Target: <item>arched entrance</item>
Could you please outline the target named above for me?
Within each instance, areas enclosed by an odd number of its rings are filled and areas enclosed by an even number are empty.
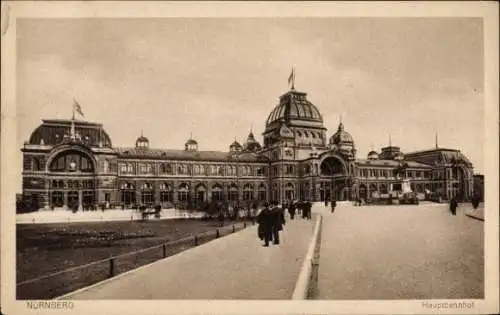
[[[47,173],[50,180],[49,191],[49,207],[54,208],[62,207],[72,210],[77,210],[90,209],[96,205],[95,178],[95,162],[92,156],[83,149],[78,147],[65,149],[54,154],[48,161]]]
[[[212,187],[211,191],[212,201],[222,201],[223,199],[223,192],[222,185],[220,184],[214,184]]]
[[[348,178],[348,171],[346,165],[342,159],[338,156],[328,156],[320,163],[320,175],[322,180],[320,187],[320,195],[321,201],[328,200],[345,200],[349,197],[347,191],[346,183]]]
[[[196,201],[198,205],[199,205],[206,201],[206,194],[207,190],[205,186],[202,184],[198,184],[196,187]]]

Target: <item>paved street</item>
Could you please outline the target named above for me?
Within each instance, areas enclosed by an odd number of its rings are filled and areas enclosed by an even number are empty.
[[[279,246],[261,247],[262,243],[257,237],[257,225],[232,235],[221,238],[187,251],[106,283],[68,297],[70,299],[84,300],[89,299],[291,299],[298,276],[312,236],[315,220],[305,221],[300,219],[292,221],[288,220]]]
[[[373,206],[355,207],[350,204],[341,204],[332,215],[319,205],[316,210],[324,213],[317,299],[334,299],[339,300],[362,299],[436,299],[484,298],[483,222],[464,215],[464,211],[470,208],[470,204],[460,205],[456,216],[451,216],[446,204],[423,203],[419,205],[391,206]]]

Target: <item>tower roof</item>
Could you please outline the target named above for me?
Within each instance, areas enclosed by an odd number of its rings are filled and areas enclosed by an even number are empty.
[[[319,123],[322,127],[323,118],[317,107],[307,100],[306,93],[291,90],[280,97],[280,103],[272,110],[267,119],[266,124],[266,128],[276,123],[295,121],[302,121]]]

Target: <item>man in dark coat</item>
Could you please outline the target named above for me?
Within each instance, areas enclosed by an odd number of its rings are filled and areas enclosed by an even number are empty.
[[[308,217],[308,201],[305,201],[301,203],[302,205],[302,217],[303,219],[307,219]]]
[[[285,225],[285,223],[284,210],[278,206],[278,202],[274,202],[274,206],[272,210],[271,209],[273,216],[273,226],[272,230],[273,238],[273,243],[277,245],[280,243],[279,234],[280,231],[283,230],[283,225]]]
[[[336,204],[336,200],[334,200],[336,199],[332,200],[331,205],[331,212],[333,213],[335,210]]]
[[[264,205],[264,209],[259,213],[257,217],[257,221],[259,225],[258,229],[259,233],[259,237],[264,240],[265,244],[263,245],[267,247],[269,246],[269,242],[272,238],[272,233],[274,220],[274,216],[272,212],[269,208],[269,206],[267,202]]]
[[[302,202],[300,199],[296,204],[297,214],[300,215],[302,214],[302,208],[303,210]]]
[[[479,206],[480,200],[478,195],[474,195],[472,198],[472,205],[474,210],[477,210],[478,206]]]
[[[458,204],[455,197],[452,197],[451,201],[450,199],[450,210],[452,214],[452,215],[456,215],[456,209],[458,205]]]
[[[296,204],[293,202],[291,202],[288,208],[288,211],[290,215],[291,220],[295,220],[294,219],[296,208]]]

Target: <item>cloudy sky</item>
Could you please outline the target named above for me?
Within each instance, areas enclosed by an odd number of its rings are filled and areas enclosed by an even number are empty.
[[[182,148],[191,131],[201,150],[226,150],[235,137],[241,142],[245,139],[251,126],[261,142],[266,119],[281,94],[288,90],[287,80],[292,66],[296,68],[296,89],[308,93],[308,99],[320,109],[330,136],[336,130],[341,114],[346,129],[354,137],[359,156],[364,158],[372,146],[377,150],[386,144],[391,133],[393,145],[399,145],[404,152],[433,148],[437,131],[440,146],[461,149],[474,163],[477,172],[483,172],[484,106],[483,83],[483,27],[480,18],[236,18],[96,19],[26,19],[17,21],[17,86],[18,142],[19,148],[44,118],[71,118],[73,97],[81,104],[86,120],[103,123],[115,146],[132,146],[142,129],[154,148]]]

